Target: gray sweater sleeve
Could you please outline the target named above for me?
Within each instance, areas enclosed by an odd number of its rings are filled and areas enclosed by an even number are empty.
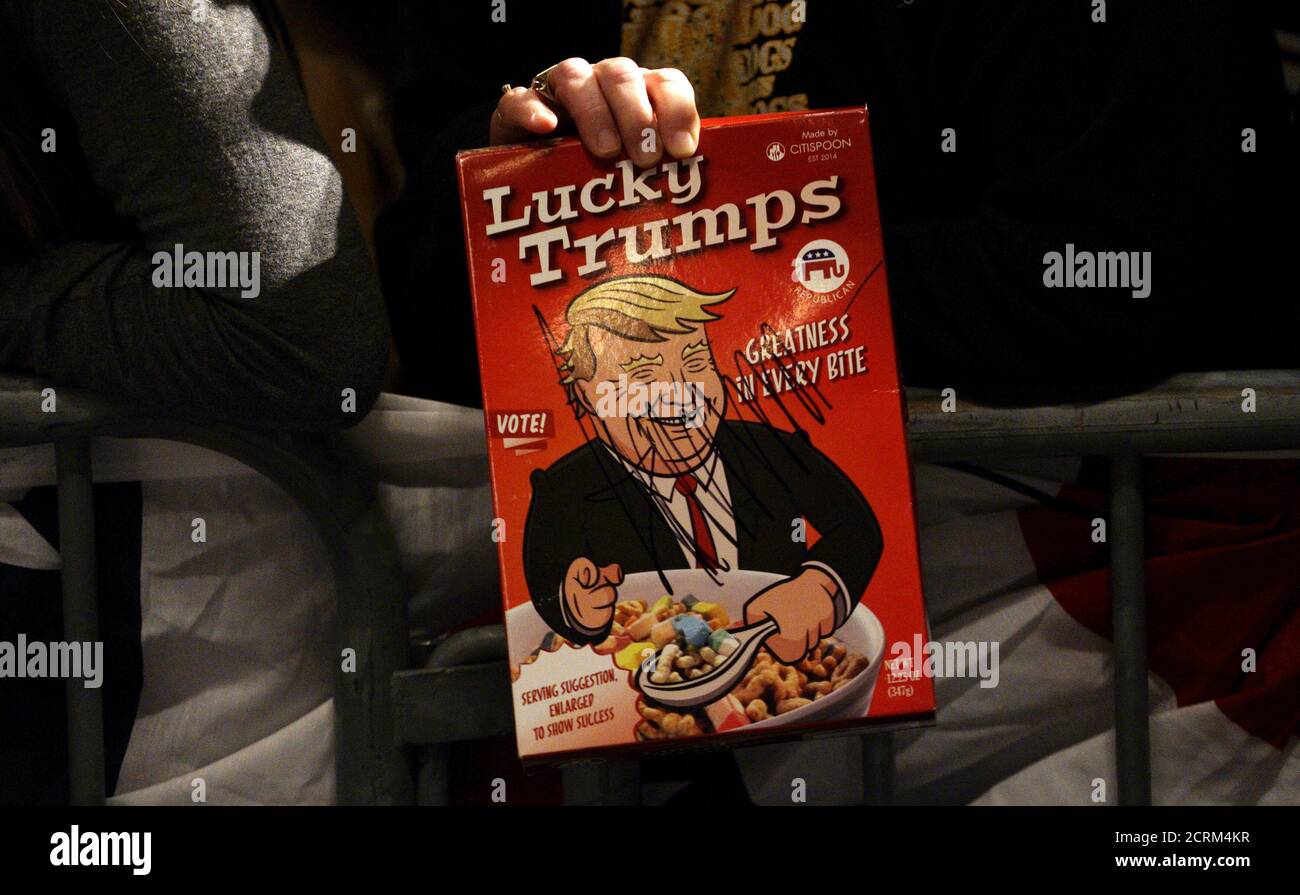
[[[194,21],[191,4],[145,0],[139,3],[0,0],[0,25],[38,67],[41,81],[74,122],[76,133],[56,136],[81,148],[95,189],[133,236],[49,244],[29,258],[0,262],[0,367],[23,370],[148,405],[263,427],[328,430],[358,421],[378,394],[388,352],[389,331],[378,283],[350,205],[288,61],[247,2],[207,3],[204,21]],[[260,288],[256,293],[212,284],[156,286],[154,255],[179,245],[187,252],[257,253]],[[344,410],[344,389],[356,390],[356,412]]]

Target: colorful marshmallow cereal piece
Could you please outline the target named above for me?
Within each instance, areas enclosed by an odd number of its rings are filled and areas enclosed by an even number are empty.
[[[656,649],[660,649],[677,639],[677,630],[674,625],[672,620],[664,620],[653,625],[650,634],[650,638]]]
[[[635,671],[643,660],[643,655],[646,650],[654,651],[654,644],[647,642],[634,642],[615,653],[615,663],[621,668],[631,671]]]
[[[697,648],[708,644],[712,630],[703,619],[691,614],[681,614],[672,618],[672,623],[688,646]]]

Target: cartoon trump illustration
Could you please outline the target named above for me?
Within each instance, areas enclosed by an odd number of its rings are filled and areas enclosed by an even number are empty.
[[[873,509],[848,476],[812,445],[805,431],[787,432],[765,423],[727,418],[728,397],[705,330],[735,290],[708,295],[668,277],[637,275],[607,279],[578,294],[566,309],[567,335],[558,350],[570,405],[596,437],[530,476],[532,493],[523,544],[526,579],[535,608],[552,629],[576,644],[596,644],[609,634],[624,574],[695,567],[722,575],[738,569],[778,573],[783,578],[752,597],[743,609],[746,623],[771,618],[779,629],[765,644],[780,662],[795,663],[845,621],[869,585],[884,546]],[[820,535],[811,546],[797,535],[806,523]]]

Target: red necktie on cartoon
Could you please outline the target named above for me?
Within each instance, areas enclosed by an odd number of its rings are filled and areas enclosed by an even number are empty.
[[[710,570],[718,570],[719,564],[715,546],[706,515],[695,493],[699,483],[693,474],[684,474],[676,478],[674,487],[677,492],[683,495],[686,501],[692,526],[692,539],[698,567]]]

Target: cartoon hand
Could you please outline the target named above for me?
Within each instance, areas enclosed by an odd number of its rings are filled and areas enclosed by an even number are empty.
[[[824,637],[832,633],[835,621],[835,594],[838,587],[830,576],[816,568],[807,568],[798,576],[773,584],[750,599],[744,607],[744,622],[751,623],[769,617],[778,624],[778,632],[767,639],[765,645],[782,663],[791,664],[801,659]]]
[[[616,563],[600,567],[592,560],[581,557],[571,563],[565,576],[563,588],[568,618],[581,628],[595,632],[602,631],[611,624],[617,599],[617,587],[624,581],[621,567]]]

